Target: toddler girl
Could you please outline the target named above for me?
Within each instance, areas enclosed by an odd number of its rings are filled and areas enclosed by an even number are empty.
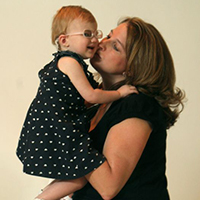
[[[88,134],[89,123],[86,111],[85,101],[92,104],[112,102],[133,92],[135,87],[129,86],[124,86],[115,91],[104,91],[97,88],[98,84],[94,80],[92,74],[87,70],[87,66],[84,60],[93,57],[98,47],[98,39],[102,38],[102,32],[97,29],[97,23],[93,15],[87,10],[79,6],[67,6],[60,9],[54,17],[52,25],[52,42],[58,46],[58,52],[54,54],[54,59],[39,72],[40,84],[37,94],[32,103],[28,111],[21,134],[17,150],[17,155],[23,164],[23,171],[28,174],[56,179],[54,182],[55,189],[48,191],[48,187],[37,197],[45,200],[58,199],[82,187],[86,181],[83,177],[103,163],[105,158],[93,148]]]

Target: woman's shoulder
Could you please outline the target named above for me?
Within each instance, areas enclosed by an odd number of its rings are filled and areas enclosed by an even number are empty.
[[[153,106],[154,107],[160,107],[157,101],[152,97],[146,95],[142,93],[136,94],[135,93],[126,97],[115,102],[115,103],[117,106],[118,107],[126,107],[131,108],[138,111],[150,108]]]
[[[119,122],[128,118],[136,117],[137,118],[143,119],[150,122],[152,124],[158,123],[160,120],[164,121],[164,115],[163,110],[156,100],[153,98],[141,93],[137,94],[132,94],[128,96],[113,103],[110,114],[113,116],[113,121]]]

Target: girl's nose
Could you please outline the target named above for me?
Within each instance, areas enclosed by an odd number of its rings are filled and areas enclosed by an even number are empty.
[[[99,41],[95,36],[91,38],[91,41],[94,42],[98,42],[99,44]]]

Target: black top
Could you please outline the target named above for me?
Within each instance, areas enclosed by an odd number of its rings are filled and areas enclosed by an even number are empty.
[[[126,184],[114,199],[115,200],[169,200],[169,197],[167,189],[167,182],[165,174],[165,169],[166,159],[165,155],[166,147],[166,130],[165,117],[162,109],[154,99],[142,94],[132,94],[132,95],[114,102],[108,110],[104,115],[98,124],[95,128],[90,134],[92,139],[93,139],[95,148],[100,152],[102,152],[103,146],[108,132],[111,127],[120,122],[128,118],[136,117],[147,121],[151,124],[152,128],[152,132],[150,135],[149,139],[140,159],[137,165]],[[92,186],[88,183],[84,188],[76,192],[73,197],[73,200],[98,200],[102,199],[98,193],[94,190]]]
[[[57,64],[60,58],[66,56],[76,59],[82,67],[85,74],[90,83],[95,89],[98,85],[94,80],[92,74],[87,69],[87,65],[79,55],[69,51],[62,51],[54,54],[54,59],[42,69],[39,71],[40,85],[37,94],[29,108],[21,134],[17,150],[17,155],[23,164],[23,168],[24,172],[33,175],[58,179],[72,179],[84,176],[96,168],[104,162],[105,158],[89,145],[91,142],[88,134],[89,124],[88,118],[86,114],[87,110],[82,97],[73,85],[68,76],[61,72],[57,66]]]

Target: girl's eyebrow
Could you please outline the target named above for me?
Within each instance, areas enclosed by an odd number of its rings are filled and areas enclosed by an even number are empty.
[[[117,42],[121,45],[124,50],[125,50],[125,48],[121,41],[117,38],[116,37]],[[113,34],[113,30],[111,30],[112,36]]]

